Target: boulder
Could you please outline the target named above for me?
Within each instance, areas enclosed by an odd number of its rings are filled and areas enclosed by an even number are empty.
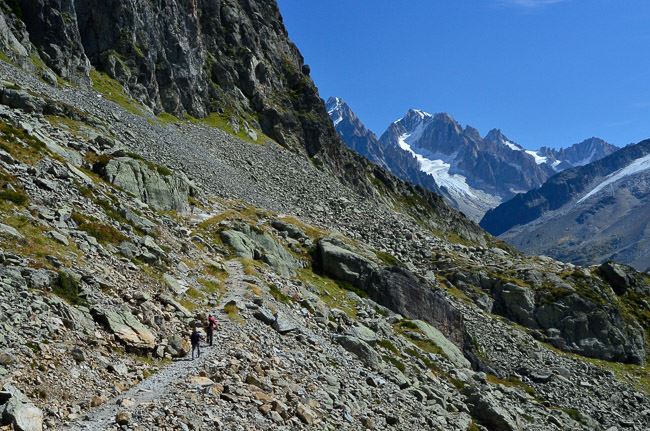
[[[520,431],[521,429],[518,424],[516,413],[509,411],[500,405],[499,401],[491,391],[474,386],[467,386],[463,393],[467,398],[467,404],[473,417],[479,420],[479,422],[490,430],[495,431]]]
[[[498,284],[493,290],[493,294],[495,301],[493,310],[497,313],[501,314],[518,323],[531,328],[537,328],[537,324],[533,316],[535,309],[535,301],[534,292],[529,288],[516,285],[512,283]]]
[[[333,339],[345,349],[355,355],[368,366],[374,369],[379,369],[381,362],[379,355],[376,352],[369,344],[355,337],[347,335],[335,335]]]
[[[277,332],[281,334],[285,334],[290,332],[295,331],[299,328],[298,323],[283,314],[278,313],[275,320],[272,325],[272,326]]]
[[[98,169],[100,173],[106,180],[132,194],[155,209],[165,211],[173,210],[180,212],[187,212],[189,208],[188,198],[196,193],[195,187],[184,174],[161,169],[130,157],[116,157]]]
[[[24,239],[24,236],[17,230],[11,226],[4,224],[0,223],[0,235],[3,235],[11,237],[15,239],[19,239],[20,240]]]
[[[439,348],[442,352],[456,367],[463,368],[471,368],[470,362],[465,358],[461,350],[444,336],[439,330],[425,322],[420,320],[414,320],[413,322],[417,327],[420,333],[429,341]]]
[[[548,340],[553,344],[561,349],[604,360],[640,364],[644,362],[646,354],[643,331],[639,325],[626,321],[616,307],[606,304],[596,304],[576,294],[571,294],[555,301],[538,307],[535,311],[535,320],[540,327],[555,335]]]
[[[374,272],[367,282],[366,290],[370,298],[396,313],[413,320],[423,320],[439,330],[445,337],[461,349],[465,347],[468,340],[463,317],[459,310],[449,302],[439,290],[433,289],[417,276],[403,268],[391,267]]]
[[[0,406],[1,422],[4,425],[10,425],[17,431],[42,431],[43,427],[43,414],[41,410],[32,404],[26,396],[11,384],[5,384],[0,395],[0,400],[6,400],[4,405]]]
[[[113,310],[94,308],[90,311],[96,321],[104,326],[108,331],[112,333],[121,341],[129,347],[137,349],[153,349],[155,346],[155,337],[151,331],[129,312],[125,310]]]
[[[288,237],[299,241],[304,240],[310,239],[302,230],[295,226],[289,223],[279,220],[274,220],[271,224],[271,226],[280,232],[286,232]]]
[[[292,275],[295,269],[299,266],[297,260],[280,244],[269,234],[247,224],[239,223],[232,229],[222,231],[221,236],[224,242],[232,248],[237,256],[244,258],[261,260],[271,266],[280,274],[285,276]]]
[[[371,275],[379,270],[378,265],[360,254],[350,250],[346,245],[334,238],[323,238],[318,242],[317,255],[318,263],[322,271],[327,275],[335,279],[353,284],[355,286],[362,288],[367,280]]]
[[[634,278],[630,273],[631,268],[612,262],[606,262],[599,266],[600,275],[608,282],[617,295],[624,295],[628,290],[634,286],[635,282]]]

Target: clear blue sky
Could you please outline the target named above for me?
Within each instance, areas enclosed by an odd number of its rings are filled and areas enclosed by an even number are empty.
[[[511,138],[527,148],[567,146],[592,136],[598,136],[620,146],[650,137],[650,0],[278,0],[290,36],[304,55],[323,99],[334,94],[344,98],[366,125],[379,134],[409,108],[416,107],[431,112],[448,112],[462,124],[470,124],[485,134],[490,128],[500,128]]]

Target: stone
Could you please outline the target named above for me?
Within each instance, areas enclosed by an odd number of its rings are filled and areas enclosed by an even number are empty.
[[[494,310],[496,313],[504,315],[514,321],[530,328],[537,328],[537,323],[534,318],[535,306],[535,300],[533,291],[529,288],[516,285],[512,283],[505,283],[507,284],[497,286],[494,290],[493,293],[495,299]]]
[[[144,349],[149,350],[155,348],[155,337],[151,331],[129,312],[125,310],[119,310],[101,309],[94,307],[90,312],[97,322],[103,325],[121,341],[128,346],[138,349]]]
[[[378,267],[374,262],[367,258],[346,248],[342,243],[334,238],[324,238],[318,242],[318,254],[317,258],[324,273],[335,279],[350,283],[358,287],[362,287],[365,281],[373,272],[377,271]]]
[[[308,407],[301,403],[298,403],[296,410],[296,416],[306,424],[309,425],[313,425],[316,420],[316,416],[314,412]]]
[[[285,276],[292,275],[299,264],[294,257],[268,233],[259,230],[247,224],[239,223],[232,229],[228,229],[221,232],[221,237],[226,244],[233,248],[236,255],[243,258],[261,260],[271,266],[280,274]]]
[[[16,239],[20,239],[21,240],[25,238],[19,231],[11,226],[4,224],[0,223],[0,235],[3,235],[12,237]]]
[[[180,283],[181,282],[171,275],[166,273],[163,276],[163,280],[168,287],[177,295],[181,295],[185,293],[188,289],[188,287]]]
[[[32,404],[24,394],[11,384],[5,384],[2,389],[3,397],[7,399],[4,406],[4,412],[2,415],[2,423],[13,425],[13,428],[17,431],[42,431],[43,427],[43,414],[41,410]]]
[[[274,323],[276,319],[275,317],[271,312],[271,311],[264,307],[260,307],[253,313],[254,317],[266,324],[269,325],[275,324]]]
[[[188,198],[196,193],[196,188],[183,173],[171,172],[167,169],[161,169],[132,158],[123,156],[111,159],[107,164],[100,169],[101,175],[109,182],[139,197],[141,201],[149,204],[152,208],[163,211],[173,210],[183,213],[189,210]]]
[[[439,348],[443,355],[449,359],[456,367],[463,368],[471,368],[471,364],[465,357],[460,349],[450,341],[437,329],[425,322],[420,320],[413,320],[412,323],[416,325],[420,333],[426,337],[426,339]]]
[[[272,325],[275,330],[281,334],[285,334],[294,331],[298,330],[299,326],[294,320],[283,314],[278,313],[275,320]]]
[[[57,231],[49,231],[47,235],[54,239],[56,241],[65,246],[69,246],[69,242],[68,240],[64,235]]]
[[[365,342],[353,336],[341,335],[336,335],[332,338],[344,348],[355,355],[368,366],[374,369],[379,369],[381,362],[379,356],[373,348]]]
[[[129,412],[125,411],[120,411],[116,414],[115,419],[115,423],[116,423],[121,426],[128,426],[131,421],[131,415]]]

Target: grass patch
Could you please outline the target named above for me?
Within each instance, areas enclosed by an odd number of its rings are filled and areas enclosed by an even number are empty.
[[[186,298],[182,298],[177,300],[179,304],[180,304],[190,312],[194,312],[198,307],[198,305],[194,302]]]
[[[31,219],[24,215],[16,215],[6,216],[6,211],[11,210],[10,205],[0,201],[0,214],[2,214],[2,223],[12,226],[25,236],[26,240],[20,240],[2,241],[2,246],[9,251],[32,258],[35,262],[36,267],[52,268],[51,257],[57,258],[66,266],[70,266],[74,263],[76,264],[82,257],[75,244],[71,243],[66,246],[45,235],[45,228],[36,224]]]
[[[72,218],[77,224],[79,229],[94,237],[100,244],[118,244],[128,239],[125,235],[113,227],[102,223],[93,218],[85,216],[73,210]]]
[[[4,182],[2,174],[0,172],[0,200],[10,202],[16,205],[21,206],[25,206],[29,203],[29,199],[25,192],[21,189],[17,189],[13,184],[12,187],[16,188],[16,190],[12,190],[4,187],[12,183]]]
[[[198,282],[202,287],[202,291],[209,294],[219,294],[223,293],[225,289],[222,285],[215,281],[210,280],[203,278],[198,278]]]
[[[292,302],[292,298],[289,296],[283,293],[276,285],[272,284],[269,285],[270,293],[277,301],[287,304]]]
[[[285,222],[293,225],[301,230],[309,237],[313,240],[315,239],[319,239],[327,235],[327,231],[306,223],[297,218],[293,216],[282,216],[280,219]]]
[[[4,121],[0,121],[0,149],[4,150],[17,159],[25,163],[34,164],[39,161],[47,150],[46,145],[36,138],[31,136],[23,129],[12,125]]]
[[[80,296],[81,292],[80,286],[77,280],[69,274],[63,271],[60,271],[53,290],[53,293],[60,297],[70,304],[73,305],[82,305],[86,307],[87,303],[86,299]]]
[[[254,129],[251,124],[253,119],[235,115],[232,113],[226,113],[220,114],[214,112],[203,118],[195,118],[185,113],[185,119],[190,122],[197,125],[202,125],[213,128],[217,128],[250,143],[259,144],[271,140],[268,136],[264,135],[262,131],[258,129]],[[246,132],[244,125],[245,121],[249,126],[257,135],[257,139],[251,138]],[[238,130],[232,126],[234,121],[239,125]]]
[[[382,339],[377,342],[377,345],[395,354],[400,354],[400,352],[397,348],[390,340],[386,339]]]
[[[375,254],[385,265],[397,267],[398,266],[402,266],[401,262],[395,257],[389,253],[380,251],[376,251]]]
[[[530,386],[513,377],[508,377],[503,379],[491,374],[487,374],[486,379],[489,383],[493,384],[497,384],[509,387],[517,388],[522,390],[531,396],[535,397],[536,393],[534,389]]]
[[[117,104],[129,112],[138,115],[143,115],[143,111],[141,106],[125,92],[124,87],[119,82],[102,72],[101,72],[94,69],[90,71],[90,75],[92,82],[92,86],[94,90],[100,93],[107,99]]]
[[[350,317],[356,317],[357,312],[355,301],[351,299],[347,296],[348,291],[335,281],[327,277],[322,276],[315,273],[309,268],[298,269],[298,279],[304,283],[313,286],[317,291],[322,300],[331,308],[337,308],[343,311]]]
[[[243,322],[243,318],[239,315],[239,311],[236,305],[231,303],[229,303],[224,306],[223,310],[227,315],[230,320],[241,323]]]
[[[190,287],[185,293],[187,296],[191,298],[196,300],[200,300],[205,298],[205,295],[200,291],[192,287]]]
[[[402,372],[405,372],[406,368],[405,364],[398,359],[392,356],[384,355],[383,358],[384,361],[390,363]]]

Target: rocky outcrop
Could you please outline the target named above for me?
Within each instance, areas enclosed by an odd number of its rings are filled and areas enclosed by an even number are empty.
[[[43,414],[41,410],[32,404],[26,396],[10,383],[5,384],[0,392],[0,424],[8,426],[17,431],[41,431],[43,428]]]
[[[571,286],[557,287],[553,296],[543,289],[537,292],[531,287],[520,286],[509,282],[498,281],[491,291],[494,302],[491,310],[527,327],[542,330],[544,339],[560,349],[577,353],[587,356],[607,360],[640,364],[644,363],[646,354],[643,330],[636,321],[625,321],[621,309],[603,302],[599,303],[577,294]]]
[[[316,262],[320,270],[334,279],[349,283],[356,287],[365,291],[371,299],[393,311],[411,319],[419,319],[429,323],[438,329],[458,347],[463,348],[466,342],[466,335],[461,314],[442,295],[406,269],[395,267],[383,267],[343,243],[332,238],[323,238],[318,244]]]
[[[109,182],[138,197],[143,202],[158,210],[165,211],[172,210],[185,213],[189,208],[188,197],[196,195],[196,188],[192,183],[183,173],[173,172],[168,169],[146,164],[142,161],[129,157],[122,157],[111,158],[107,163],[95,168]]]
[[[99,308],[94,308],[90,311],[96,321],[103,325],[106,329],[112,333],[123,343],[128,347],[136,349],[149,350],[154,348],[156,339],[153,333],[134,316],[129,312],[125,310],[114,310]]]
[[[268,264],[284,275],[291,275],[298,266],[298,263],[294,257],[268,233],[258,230],[251,226],[246,224],[238,224],[232,229],[228,229],[221,231],[221,237],[224,242],[232,248],[237,256],[248,259],[260,260]]]

